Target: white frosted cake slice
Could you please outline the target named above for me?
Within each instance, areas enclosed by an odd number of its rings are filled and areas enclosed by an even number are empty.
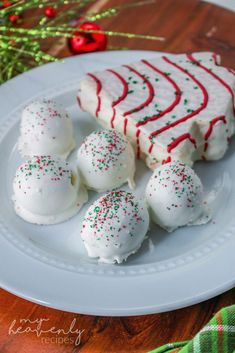
[[[107,128],[113,128],[125,134],[132,142],[136,149],[137,156],[145,159],[148,166],[153,169],[159,163],[165,163],[172,160],[181,160],[190,165],[196,160],[202,159],[209,160],[214,160],[222,158],[228,146],[228,142],[234,133],[235,121],[235,73],[231,70],[220,66],[220,57],[214,53],[202,52],[188,55],[184,54],[164,56],[136,62],[116,68],[94,73],[88,73],[81,82],[78,94],[78,101],[82,109],[93,115],[101,125]]]

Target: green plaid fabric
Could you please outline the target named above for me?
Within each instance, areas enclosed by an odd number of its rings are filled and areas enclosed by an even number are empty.
[[[181,342],[168,344],[153,350],[148,353],[235,353],[235,305],[228,307],[224,308],[215,315],[211,320],[192,340],[188,341]]]

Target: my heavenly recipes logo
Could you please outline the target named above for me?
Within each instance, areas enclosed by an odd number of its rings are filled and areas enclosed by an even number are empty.
[[[85,330],[83,329],[76,328],[76,318],[73,319],[70,324],[67,328],[59,328],[54,326],[49,323],[50,319],[46,318],[38,318],[34,320],[25,319],[13,320],[10,325],[8,332],[9,335],[16,335],[34,333],[37,337],[41,339],[41,342],[47,344],[51,343],[62,344],[74,344],[75,346],[79,346],[81,342],[82,335]]]

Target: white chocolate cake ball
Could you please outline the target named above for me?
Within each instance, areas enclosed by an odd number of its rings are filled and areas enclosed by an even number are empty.
[[[76,214],[82,206],[88,199],[87,191],[80,184],[80,178],[77,171],[72,170],[68,163],[58,157],[42,156],[34,156],[31,160],[23,164],[17,169],[13,184],[14,193],[13,198],[16,214],[28,222],[38,224],[53,224],[63,222]]]
[[[166,230],[171,231],[179,227],[187,225],[206,223],[205,220],[200,222],[199,219],[204,217],[202,217],[205,210],[203,201],[204,201],[203,187],[199,178],[193,170],[193,169],[181,162],[177,161],[160,166],[155,170],[148,183],[146,190],[146,198],[150,209],[150,213],[152,220]]]
[[[44,100],[35,101],[24,108],[22,115],[20,129],[20,137],[18,143],[18,148],[22,157],[30,157],[34,155],[57,155],[65,159],[75,147],[75,143],[72,122],[67,112],[53,101],[44,99]]]
[[[96,131],[89,135],[82,144],[78,151],[77,157],[78,167],[81,173],[81,176],[85,185],[89,188],[99,192],[108,191],[120,186],[128,181],[130,188],[134,188],[135,158],[133,148],[127,139],[120,133],[113,130],[102,130],[100,131]]]
[[[81,236],[87,251],[89,257],[99,257],[99,262],[108,263],[120,263],[126,260],[129,255],[137,252],[141,245],[149,228],[149,216],[147,208],[143,200],[139,200],[131,193],[124,191],[112,191],[101,197],[92,204],[87,211],[82,226]]]

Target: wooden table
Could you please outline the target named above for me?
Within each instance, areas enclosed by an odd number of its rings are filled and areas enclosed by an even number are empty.
[[[1,290],[0,291],[0,353],[31,353],[36,352],[45,353],[75,352],[90,353],[142,353],[166,343],[192,338],[217,310],[224,306],[235,304],[235,289],[218,297],[194,306],[179,310],[161,314],[131,317],[101,317],[78,315],[55,310],[36,305]],[[153,4],[123,11],[121,15],[100,21],[104,29],[108,29],[146,34],[158,35],[166,38],[165,42],[156,42],[141,40],[132,40],[113,38],[110,42],[111,46],[127,47],[135,49],[150,49],[176,53],[197,50],[204,50],[217,51],[222,57],[223,63],[235,69],[235,13],[197,0],[158,0]],[[74,341],[79,334],[62,332],[58,335],[51,332],[41,334],[38,338],[36,332],[16,332],[20,319],[26,319],[31,321],[24,324],[22,331],[28,326],[31,330],[36,328],[35,320],[43,320],[42,329],[52,331],[52,326],[67,332],[74,318],[75,329],[85,330],[81,333],[81,343],[76,347]],[[123,0],[100,0],[93,4],[93,9],[101,9],[127,2]],[[65,46],[54,45],[50,51],[66,57],[69,53]],[[11,334],[8,333],[14,319],[17,324],[13,324]],[[58,341],[58,336],[64,340],[60,344]]]

